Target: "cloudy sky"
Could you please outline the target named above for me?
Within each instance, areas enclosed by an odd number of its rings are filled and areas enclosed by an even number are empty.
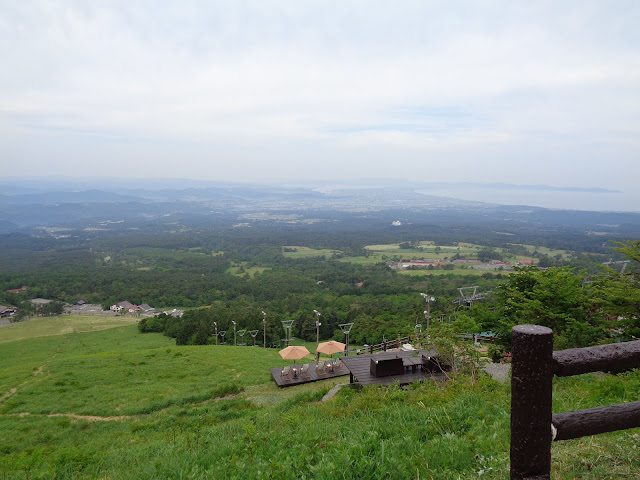
[[[638,190],[640,179],[640,13],[639,1],[373,1],[138,1],[0,0],[0,153],[3,175],[169,177],[243,181],[344,180],[389,178],[434,181],[500,182]]]

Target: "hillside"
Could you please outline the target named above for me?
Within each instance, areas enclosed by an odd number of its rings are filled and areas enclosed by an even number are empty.
[[[318,400],[338,379],[278,391],[271,380],[267,368],[284,364],[274,349],[221,346],[176,346],[172,340],[159,334],[139,334],[133,325],[105,330],[31,338],[0,343],[0,472],[4,478],[209,478],[303,478],[396,479],[507,478],[509,451],[509,387],[485,377],[474,383],[464,376],[439,384],[429,383],[402,390],[396,388],[355,390],[342,389],[334,399],[323,403]],[[553,444],[553,478],[637,478],[640,474],[640,437],[638,429]],[[554,412],[638,400],[640,372],[623,375],[592,375],[554,380]],[[27,321],[21,327],[38,326],[36,322]]]

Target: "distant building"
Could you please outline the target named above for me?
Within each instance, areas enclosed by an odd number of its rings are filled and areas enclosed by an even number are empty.
[[[415,260],[406,261],[401,263],[401,267],[405,269],[410,268],[426,268],[430,267],[437,268],[441,268],[443,264],[439,261]]]
[[[139,308],[146,313],[151,312],[153,312],[155,309],[147,304],[146,303],[140,305]]]
[[[0,318],[4,318],[12,316],[17,312],[17,309],[14,307],[2,305],[0,305]]]
[[[522,260],[518,263],[521,265],[537,265],[538,262],[533,260]]]
[[[509,266],[510,264],[510,262],[505,262],[497,260],[491,260],[490,263],[492,265],[505,266]]]
[[[402,225],[401,221],[397,220],[392,222],[392,226],[400,226]]]
[[[6,290],[6,293],[21,293],[27,291],[28,287],[26,286],[22,286],[21,288],[15,289]]]
[[[122,301],[110,307],[110,310],[116,312],[120,312],[123,310],[125,310],[131,313],[141,310],[142,309],[138,306],[133,304],[127,301]]]

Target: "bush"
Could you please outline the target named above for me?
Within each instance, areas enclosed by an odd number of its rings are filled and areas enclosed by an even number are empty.
[[[504,354],[507,353],[505,348],[503,346],[495,344],[490,344],[488,347],[488,354],[491,359],[494,363],[500,363],[503,359]]]
[[[141,333],[145,333],[152,332],[160,333],[164,332],[166,324],[167,316],[164,314],[159,315],[159,316],[141,319],[138,324],[138,328]]]

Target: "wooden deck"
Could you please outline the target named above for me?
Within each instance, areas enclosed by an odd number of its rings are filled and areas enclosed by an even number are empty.
[[[414,352],[399,351],[389,352],[390,351],[373,354],[342,357],[340,358],[351,374],[351,383],[358,383],[364,386],[375,384],[388,385],[396,383],[404,385],[426,380],[432,380],[445,378],[444,373],[433,373],[423,372],[420,365],[416,365],[415,372],[413,372],[411,366],[406,366],[403,375],[393,375],[382,377],[376,377],[370,373],[370,366],[371,358],[380,359],[403,358],[406,364],[417,362],[421,359],[422,354],[429,356],[435,355],[435,350],[429,351],[418,351],[418,356],[414,357]]]
[[[319,375],[316,370],[316,366],[313,362],[309,367],[309,378],[302,378],[299,373],[297,377],[290,375],[290,381],[284,381],[281,375],[282,367],[271,368],[270,372],[278,387],[288,387],[337,377],[349,375],[349,370],[343,366],[342,371],[328,372],[322,375]],[[301,365],[294,365],[295,368],[300,369]]]

